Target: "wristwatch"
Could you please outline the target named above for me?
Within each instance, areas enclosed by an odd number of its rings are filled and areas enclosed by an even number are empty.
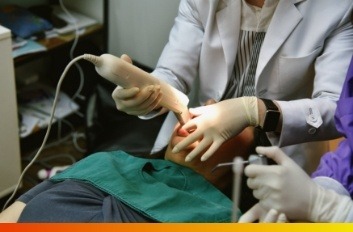
[[[276,130],[280,117],[280,112],[278,108],[274,103],[272,100],[260,98],[264,103],[266,108],[266,110],[263,122],[260,122],[260,126],[264,132],[272,132]]]

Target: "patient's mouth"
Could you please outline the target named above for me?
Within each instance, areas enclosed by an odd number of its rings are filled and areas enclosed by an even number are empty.
[[[181,128],[177,130],[177,135],[183,137],[187,137],[189,134],[190,133],[186,130]]]

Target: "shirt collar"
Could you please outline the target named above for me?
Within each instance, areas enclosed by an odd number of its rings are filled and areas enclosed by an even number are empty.
[[[263,7],[261,8],[251,5],[246,2],[246,0],[242,0],[241,9],[242,13],[241,22],[241,28],[242,30],[263,32],[267,31],[267,29],[271,21],[273,15],[278,4],[279,0],[265,0]]]

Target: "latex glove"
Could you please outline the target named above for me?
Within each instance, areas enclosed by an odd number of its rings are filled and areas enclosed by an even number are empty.
[[[177,153],[195,142],[198,142],[197,146],[186,156],[185,161],[190,161],[202,152],[207,151],[202,155],[201,160],[203,161],[207,160],[225,141],[240,133],[244,129],[249,126],[258,126],[258,116],[257,97],[242,97],[240,98],[229,99],[208,106],[204,106],[188,110],[194,117],[185,124],[181,129],[191,132],[188,136],[174,147],[172,151],[173,153]]]
[[[141,89],[137,87],[126,89],[122,88],[121,86],[117,86],[113,92],[112,96],[116,104],[117,109],[131,115],[135,115],[138,116],[147,114],[153,110],[160,107],[159,105],[162,96],[160,90],[162,88],[158,85],[151,85],[145,87]],[[124,54],[120,58],[130,63],[133,63],[130,57]]]
[[[263,154],[272,159],[279,165],[257,165],[253,164],[246,167],[244,171],[249,178],[247,184],[253,191],[254,196],[259,200],[259,205],[266,210],[274,209],[285,214],[289,220],[294,220],[320,222],[336,221],[341,222],[345,221],[349,213],[353,208],[353,204],[350,198],[346,196],[339,195],[331,190],[327,190],[318,185],[290,158],[277,147],[257,147],[256,150],[259,154]]]
[[[288,221],[285,215],[286,214],[280,213],[275,209],[271,209],[268,211],[264,209],[258,204],[256,204],[249,210],[239,218],[239,223],[249,223],[257,221],[264,223],[284,223]]]

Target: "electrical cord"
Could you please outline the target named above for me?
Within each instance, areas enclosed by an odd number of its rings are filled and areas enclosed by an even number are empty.
[[[14,191],[13,192],[4,205],[2,211],[6,209],[8,204],[9,204],[16,194],[25,174],[37,159],[45,147],[47,141],[51,130],[52,124],[54,118],[56,106],[58,101],[60,91],[62,83],[68,71],[71,67],[74,64],[79,60],[84,59],[88,55],[86,54],[77,57],[69,62],[69,63],[65,68],[59,80],[57,85],[54,99],[51,111],[50,118],[46,132],[42,143],[36,154],[28,165],[25,167],[20,176]]]
[[[62,83],[67,73],[71,66],[81,59],[87,60],[95,66],[97,71],[101,76],[114,83],[123,87],[131,82],[136,84],[137,83],[142,84],[146,82],[150,84],[155,82],[155,78],[149,74],[132,66],[129,64],[112,55],[106,54],[100,56],[96,56],[91,54],[85,54],[75,58],[68,63],[59,79],[56,89],[47,130],[42,143],[38,151],[29,164],[25,167],[20,176],[15,189],[4,205],[3,210],[4,210],[15,195],[26,172],[38,158],[45,146],[49,136],[53,121]],[[182,104],[175,95],[171,95],[162,100],[161,105],[173,111],[180,122],[183,123],[187,120],[189,116],[186,105]],[[127,72],[131,75],[120,79],[119,72],[129,71]],[[166,90],[170,88],[165,85]]]
[[[73,164],[77,161],[76,160],[72,155],[66,154],[58,154],[50,156],[49,156],[45,158],[43,158],[39,161],[45,163],[51,161],[55,159],[60,158],[61,161],[63,159],[61,158],[66,158],[71,162],[69,163]]]
[[[71,164],[73,164],[77,161],[76,160],[73,155],[67,154],[54,154],[56,155],[52,155],[45,158],[40,159],[38,159],[33,163],[39,164],[46,168],[51,168],[49,167],[53,166],[46,163],[49,162],[53,160],[58,159],[62,160],[63,158],[67,158],[67,160],[69,160]],[[29,163],[32,159],[30,158],[25,158],[21,160]]]
[[[86,149],[81,147],[78,143],[78,139],[86,139],[86,137],[84,133],[80,133],[76,131],[73,125],[68,121],[64,119],[61,121],[65,123],[71,128],[72,132],[70,135],[72,136],[72,142],[75,148],[78,152],[85,153],[87,151]]]
[[[65,6],[63,2],[63,0],[59,0],[60,6],[65,13],[73,24],[75,28],[75,37],[71,48],[70,49],[70,59],[72,60],[74,57],[74,51],[78,43],[78,42],[80,35],[80,34],[76,19],[72,15],[70,12]],[[76,98],[79,98],[84,101],[85,97],[81,95],[82,90],[84,85],[84,73],[82,67],[77,63],[75,63],[75,65],[79,73],[80,80],[79,82],[79,86],[77,90],[73,95],[71,98],[73,102]],[[81,117],[83,117],[83,114],[79,112],[75,112]]]
[[[82,153],[88,152],[87,151],[86,149],[81,147],[78,143],[78,141],[80,138],[84,138],[84,139],[86,138],[84,133],[79,133],[75,132],[74,134],[73,132],[73,144],[76,150]]]
[[[62,0],[59,1],[59,2],[62,9],[72,21],[75,27],[75,38],[72,46],[70,50],[70,56],[71,60],[64,70],[58,82],[54,99],[51,111],[49,123],[42,143],[40,147],[37,152],[29,163],[23,170],[16,185],[15,189],[4,205],[2,211],[4,211],[12,200],[16,194],[21,183],[24,178],[24,176],[30,167],[34,164],[41,153],[46,148],[46,143],[48,139],[51,129],[55,113],[56,106],[57,104],[61,86],[65,76],[72,65],[75,65],[79,72],[80,80],[80,84],[75,94],[70,98],[73,100],[77,98],[84,99],[84,97],[80,95],[84,85],[84,76],[83,71],[81,67],[77,62],[78,60],[83,59],[87,55],[82,55],[74,58],[74,51],[77,45],[79,37],[79,29],[76,20],[67,9],[64,4]],[[72,132],[73,138],[73,143],[76,149],[81,152],[85,152],[85,149],[81,148],[77,143],[77,139],[85,136],[73,134]],[[61,120],[60,122],[60,128],[58,134],[59,139],[61,139]],[[84,117],[80,112],[76,112],[79,116]]]
[[[46,149],[57,146],[63,143],[68,142],[71,136],[71,134],[68,135],[60,139],[45,145],[45,148],[44,146],[43,150]],[[21,159],[33,159],[33,158],[37,152],[33,152],[29,155],[27,155],[27,157]]]
[[[78,139],[85,139],[85,134],[83,133],[76,132],[74,126],[68,121],[64,119],[60,121],[70,127],[71,131],[72,132],[64,137],[59,137],[53,142],[46,144],[43,150],[46,149],[47,149],[66,143],[66,144],[70,144],[70,138],[72,139],[71,142],[76,150],[81,153],[85,153],[86,151],[86,149],[81,147],[78,143]],[[21,159],[24,161],[28,161],[32,160],[36,153],[37,152],[32,152],[32,153]]]

